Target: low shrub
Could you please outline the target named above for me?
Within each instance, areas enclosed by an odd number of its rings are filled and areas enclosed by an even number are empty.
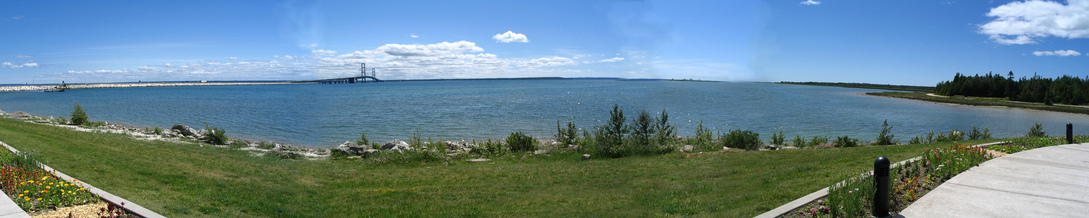
[[[989,133],[989,128],[985,128],[981,133],[977,127],[973,126],[972,130],[969,132],[968,137],[969,140],[987,139],[991,138],[990,131]]]
[[[153,131],[156,135],[160,135],[164,132],[163,131],[161,128],[157,127],[156,126],[153,130]]]
[[[793,143],[795,147],[802,148],[806,146],[806,142],[804,138],[799,135],[795,135],[797,136],[793,139]]]
[[[366,146],[371,144],[370,140],[368,138],[365,133],[361,133],[360,137],[361,138],[357,139],[356,144],[360,146]]]
[[[813,136],[807,144],[807,147],[812,147],[821,145],[829,142],[829,137],[827,136]]]
[[[860,144],[858,144],[858,139],[853,139],[847,136],[843,136],[841,137],[837,137],[837,138],[834,143],[833,143],[835,147],[856,147]]]
[[[574,123],[570,122],[567,123],[567,128],[560,127],[560,123],[557,119],[557,133],[555,137],[560,143],[560,144],[565,146],[568,145],[575,144],[577,140],[577,129]]]
[[[882,129],[874,144],[879,145],[892,145],[896,143],[894,140],[894,135],[890,133],[892,128],[892,127],[888,125],[887,120],[885,120],[882,125]]]
[[[1036,124],[1032,127],[1031,127],[1029,131],[1026,135],[1028,137],[1045,137],[1048,135],[1042,129],[1042,124],[1038,123],[1034,123]]]
[[[513,132],[505,139],[511,151],[515,152],[534,151],[537,149],[537,145],[536,141],[531,137],[524,134],[520,132]]]
[[[771,143],[775,145],[783,145],[785,141],[785,136],[782,131],[778,131],[780,132],[773,132],[773,134],[771,137]]]
[[[219,145],[224,145],[229,139],[225,134],[225,130],[220,129],[207,126],[209,125],[205,121],[206,127],[204,136],[210,144]]]
[[[759,134],[748,130],[743,130],[738,129],[731,131],[727,134],[720,135],[720,140],[724,147],[734,148],[750,150],[757,150],[762,143],[759,138]]]

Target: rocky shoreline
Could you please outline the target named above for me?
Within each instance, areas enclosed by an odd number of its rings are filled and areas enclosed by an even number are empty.
[[[128,88],[151,87],[163,87],[186,86],[216,86],[239,85],[275,85],[296,84],[289,82],[198,82],[158,82],[136,83],[102,83],[80,84],[65,84],[66,89],[90,89],[113,88]],[[46,91],[57,90],[60,84],[54,84],[50,85],[18,85],[0,86],[0,92],[31,91]]]
[[[76,131],[102,133],[125,134],[137,140],[157,140],[178,143],[197,144],[201,146],[209,146],[246,151],[250,151],[251,155],[258,156],[272,155],[287,159],[297,159],[316,160],[327,159],[335,155],[343,156],[349,159],[359,159],[386,152],[404,153],[418,149],[411,146],[408,142],[396,140],[374,145],[359,145],[354,142],[347,141],[332,148],[314,148],[290,145],[267,141],[241,140],[229,140],[223,145],[212,145],[206,136],[207,130],[194,128],[180,124],[175,125],[168,129],[139,128],[123,124],[113,124],[106,122],[101,122],[93,127],[70,125],[62,118],[44,117],[22,112],[6,113],[0,109],[0,118],[10,118],[26,122],[72,129]],[[481,162],[490,160],[478,158],[468,159],[467,154],[482,146],[464,140],[454,141],[433,142],[422,147],[427,150],[427,145],[442,146],[447,157],[464,157],[470,162]],[[527,152],[528,155],[543,155],[553,152],[575,151],[579,147],[570,145],[566,146],[560,146],[558,141],[548,138],[537,138],[539,150],[532,152]]]

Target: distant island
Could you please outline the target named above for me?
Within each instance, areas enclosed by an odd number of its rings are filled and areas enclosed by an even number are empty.
[[[933,102],[977,106],[995,106],[1084,114],[1089,114],[1089,109],[1086,105],[1089,101],[1089,83],[1089,78],[1085,79],[1073,76],[1062,76],[1054,79],[1046,78],[1037,75],[1015,79],[1012,71],[1005,75],[989,73],[985,75],[978,75],[969,76],[958,73],[954,76],[953,80],[940,82],[929,91],[911,93],[899,92],[882,92],[866,93],[867,95],[908,99]]]
[[[882,84],[860,83],[829,82],[797,82],[781,81],[776,84],[808,85],[819,86],[831,86],[838,87],[855,88],[878,89],[919,92],[933,92],[935,89],[935,87],[929,86],[918,86],[900,85]]]

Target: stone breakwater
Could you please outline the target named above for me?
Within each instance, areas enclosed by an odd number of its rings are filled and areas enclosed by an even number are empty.
[[[103,83],[81,84],[66,84],[67,89],[88,89],[111,88],[128,88],[151,87],[193,86],[216,86],[239,85],[271,85],[294,84],[290,82],[149,82],[147,83]],[[22,85],[0,86],[0,92],[29,91],[38,91],[55,90],[60,84],[53,84],[51,85]]]

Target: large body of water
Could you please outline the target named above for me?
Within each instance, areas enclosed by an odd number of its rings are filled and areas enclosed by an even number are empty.
[[[236,138],[261,139],[313,147],[329,147],[357,137],[364,132],[374,141],[412,138],[413,132],[438,140],[501,138],[516,130],[532,135],[550,137],[555,131],[556,122],[575,122],[581,129],[604,123],[613,104],[618,104],[630,118],[643,109],[656,114],[665,108],[681,135],[692,135],[699,120],[717,132],[738,129],[755,130],[766,140],[773,132],[782,131],[788,136],[849,136],[871,142],[880,130],[882,121],[887,119],[897,139],[906,142],[910,137],[931,131],[968,130],[974,126],[989,127],[994,137],[1013,137],[1023,135],[1033,123],[1043,123],[1045,131],[1054,135],[1064,134],[1065,123],[1073,123],[1082,135],[1089,130],[1089,116],[1075,114],[991,107],[958,106],[869,96],[860,94],[879,90],[757,83],[589,80],[482,80],[476,81],[391,82],[358,84],[171,87],[70,90],[64,93],[20,92],[0,93],[0,109],[8,112],[23,111],[37,115],[69,117],[73,102],[79,102],[93,121],[119,122],[140,127],[169,127],[177,123],[202,128],[205,121],[212,126],[227,130],[228,135]]]

